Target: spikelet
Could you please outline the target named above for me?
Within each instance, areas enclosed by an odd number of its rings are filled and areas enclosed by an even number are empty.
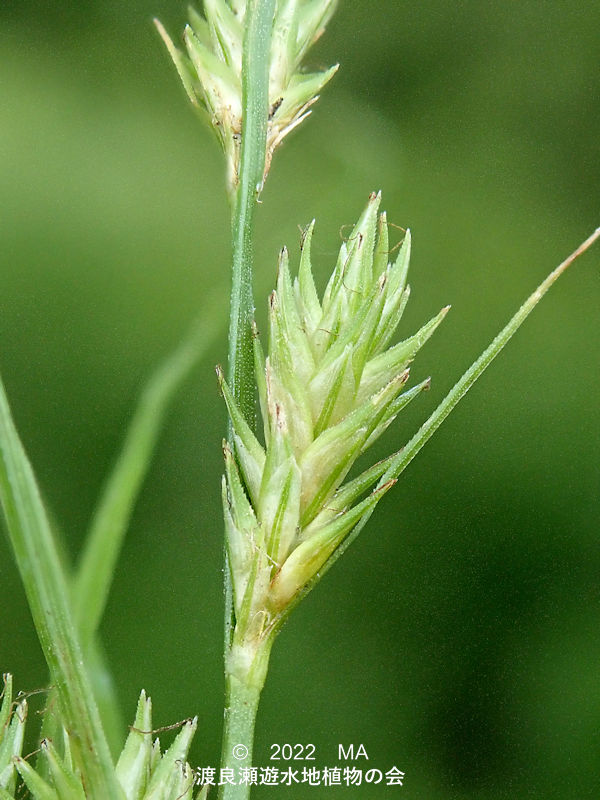
[[[394,263],[388,263],[389,247],[385,213],[379,215],[380,195],[373,194],[347,242],[343,242],[337,263],[321,300],[311,275],[310,252],[314,223],[305,232],[297,277],[292,281],[286,250],[281,252],[276,287],[269,299],[269,343],[266,357],[255,335],[255,369],[264,429],[264,446],[243,419],[220,369],[217,374],[233,425],[234,443],[225,445],[224,510],[233,586],[237,630],[246,642],[263,638],[283,611],[315,576],[362,517],[372,509],[395,481],[389,481],[372,492],[373,486],[386,471],[388,460],[375,465],[350,481],[344,482],[356,459],[381,435],[404,407],[429,386],[429,379],[407,389],[410,363],[447,314],[446,307],[414,335],[390,346],[410,293],[406,281],[412,241],[408,230]]]
[[[230,189],[238,183],[242,122],[242,57],[245,19],[247,3],[243,0],[204,0],[204,17],[192,8],[189,13],[189,21],[183,36],[185,50],[178,49],[158,19],[155,23],[176,67],[191,103],[207,112],[226,156]],[[321,90],[337,71],[337,65],[323,71],[302,72],[301,64],[308,49],[321,35],[335,8],[337,0],[277,0],[272,32],[269,77],[269,113],[265,159],[265,177],[268,172],[274,151],[283,138],[310,114],[310,108],[317,99]]]
[[[191,719],[184,722],[169,748],[162,754],[159,739],[152,739],[152,707],[150,699],[143,690],[139,698],[135,719],[115,768],[117,778],[122,790],[122,800],[205,800],[207,788],[197,788],[197,775],[186,761],[191,741],[197,726],[197,719]],[[17,778],[20,778],[34,800],[85,800],[86,796],[81,778],[73,763],[71,756],[70,740],[65,730],[59,744],[48,739],[42,740],[40,748],[46,769],[44,776],[27,760],[21,757],[24,732],[27,715],[27,703],[25,699],[12,702],[12,677],[5,674],[0,713],[0,799],[5,800],[23,796],[23,787],[17,786]]]

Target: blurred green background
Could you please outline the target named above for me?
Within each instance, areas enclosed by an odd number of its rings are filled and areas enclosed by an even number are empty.
[[[313,742],[320,766],[337,764],[337,743],[364,743],[372,766],[406,772],[405,787],[258,789],[255,797],[405,797],[414,800],[600,797],[599,398],[598,357],[600,253],[598,246],[565,276],[385,499],[363,535],[295,614],[277,643],[260,713],[256,762],[267,765],[271,742]],[[17,423],[51,509],[76,555],[104,476],[116,453],[143,379],[179,339],[213,287],[221,292],[226,320],[229,273],[228,217],[221,157],[209,131],[197,123],[150,20],[156,14],[174,34],[183,26],[185,7],[175,0],[4,0],[0,9],[0,365]],[[434,0],[411,3],[342,1],[328,32],[308,59],[314,65],[342,64],[311,118],[277,153],[259,213],[256,296],[262,316],[281,244],[297,254],[300,226],[316,216],[315,262],[322,283],[333,265],[341,226],[355,221],[372,189],[381,188],[390,220],[413,230],[412,299],[401,331],[406,335],[449,301],[453,312],[414,365],[414,378],[433,374],[433,390],[396,422],[379,454],[400,446],[545,274],[600,223],[600,4],[551,0],[514,3]],[[220,446],[225,420],[212,368],[227,352],[222,339],[178,396],[130,528],[102,631],[128,718],[142,686],[153,696],[157,726],[197,713],[200,721],[191,761],[197,766],[217,764],[222,716]],[[5,535],[0,538],[0,664],[23,690],[45,685],[47,675]]]

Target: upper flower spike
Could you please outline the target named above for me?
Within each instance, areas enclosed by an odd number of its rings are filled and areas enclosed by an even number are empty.
[[[229,184],[233,187],[237,186],[242,128],[242,57],[246,0],[204,0],[204,17],[193,9],[188,12],[190,21],[184,32],[185,51],[176,47],[160,22],[154,21],[174,62],[192,104],[207,111],[227,157]],[[269,112],[265,161],[265,177],[269,169],[274,150],[284,137],[310,113],[310,107],[318,98],[320,91],[337,70],[337,65],[326,70],[309,73],[299,71],[305,52],[322,34],[338,0],[277,0],[271,40],[271,55],[269,77]]]
[[[262,637],[299,592],[314,578],[364,514],[368,513],[395,481],[390,481],[371,491],[389,466],[389,460],[376,464],[351,481],[343,483],[356,460],[381,434],[410,401],[429,386],[429,379],[406,391],[410,363],[446,315],[446,307],[415,334],[390,346],[410,293],[407,278],[411,241],[408,230],[394,263],[388,263],[390,252],[385,214],[379,214],[380,195],[374,193],[348,240],[342,244],[339,259],[321,300],[311,275],[310,252],[314,222],[305,232],[297,278],[291,279],[286,250],[281,252],[276,287],[269,299],[269,344],[266,358],[255,335],[256,378],[264,426],[264,446],[260,443],[243,418],[220,371],[219,379],[233,425],[236,460],[229,445],[225,447],[226,475],[223,492],[226,526],[235,598],[236,626],[245,642]]]

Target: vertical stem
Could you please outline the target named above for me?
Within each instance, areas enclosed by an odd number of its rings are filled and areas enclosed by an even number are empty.
[[[249,685],[232,675],[228,675],[226,681],[226,716],[227,722],[225,735],[223,741],[223,752],[222,767],[233,769],[234,781],[239,781],[239,768],[252,766],[253,743],[256,714],[260,697],[260,689]],[[225,784],[221,789],[220,800],[236,800],[245,796],[249,791],[249,787]]]
[[[242,137],[240,154],[239,179],[236,191],[232,198],[232,230],[233,258],[229,332],[228,381],[237,402],[247,422],[254,428],[254,391],[252,325],[254,309],[252,286],[254,215],[258,194],[262,186],[265,162],[269,99],[268,95],[271,33],[276,0],[249,0],[245,18],[246,26],[243,50],[242,77]],[[232,641],[234,624],[233,613],[233,594],[227,553],[225,549],[224,560],[225,627],[224,649],[226,658]],[[229,421],[227,438],[231,438],[232,428]]]
[[[232,229],[233,245],[233,269],[230,318],[228,380],[236,400],[249,424],[254,425],[254,386],[252,336],[251,327],[254,310],[252,290],[253,238],[254,216],[257,198],[262,185],[265,162],[269,100],[268,96],[271,34],[276,0],[250,0],[246,13],[246,29],[244,41],[242,72],[242,136],[238,186],[233,201]]]
[[[221,767],[231,776],[232,783],[224,783],[219,790],[219,800],[247,800],[250,793],[250,784],[239,784],[241,768],[252,766],[254,731],[257,711],[261,692],[266,676],[273,639],[272,633],[256,641],[238,641],[238,636],[232,646],[226,664],[226,696],[224,733],[222,747]]]
[[[269,100],[268,95],[271,31],[276,0],[249,0],[246,15],[246,28],[243,50],[242,79],[242,137],[238,187],[233,199],[232,216],[233,261],[229,334],[228,379],[236,401],[249,424],[254,426],[254,392],[252,326],[254,308],[252,288],[253,238],[254,212],[264,173]],[[230,648],[233,635],[233,593],[228,559],[225,551],[224,587],[225,591],[225,659]],[[228,434],[231,439],[232,428],[229,421]]]
[[[254,309],[252,285],[254,214],[264,175],[269,104],[269,78],[271,35],[276,0],[249,0],[246,9],[242,67],[242,133],[238,186],[232,201],[232,228],[233,256],[228,359],[228,380],[234,396],[247,422],[254,428],[254,399],[255,391],[252,328]],[[226,704],[221,767],[249,765],[251,761],[255,720],[264,676],[258,685],[232,675],[229,667],[235,626],[232,583],[228,559],[225,552],[224,584],[225,588],[225,640]],[[249,786],[221,786],[220,794],[221,800],[241,800],[249,796]],[[232,751],[237,743],[248,748],[248,755],[242,760],[235,760]],[[228,431],[230,439],[232,431],[230,421]]]

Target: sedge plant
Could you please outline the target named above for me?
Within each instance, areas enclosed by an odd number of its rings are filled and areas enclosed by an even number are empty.
[[[224,659],[226,694],[221,767],[234,775],[251,766],[255,719],[274,641],[292,610],[320,580],[367,523],[381,499],[558,278],[600,235],[598,229],[544,280],[400,451],[365,466],[363,457],[405,407],[430,387],[430,378],[412,384],[411,363],[443,321],[450,307],[444,307],[410,337],[398,341],[396,331],[411,293],[407,280],[411,249],[409,230],[394,255],[380,193],[372,193],[349,237],[343,243],[323,294],[317,292],[310,260],[315,221],[304,230],[299,264],[291,264],[286,248],[281,250],[274,289],[268,300],[268,329],[264,337],[254,322],[253,271],[255,216],[276,148],[306,117],[338,66],[310,73],[303,67],[309,47],[321,36],[336,7],[335,0],[205,0],[203,13],[192,9],[181,47],[175,44],[159,21],[155,22],[193,106],[209,121],[224,151],[232,233],[232,275],[227,368],[216,370],[229,421],[223,444],[224,468],[222,495],[225,536],[225,592]],[[199,785],[186,759],[197,719],[186,720],[164,753],[152,729],[151,701],[142,690],[134,722],[127,735],[97,632],[128,521],[171,397],[200,359],[221,328],[218,305],[208,302],[199,320],[177,351],[159,368],[142,393],[128,435],[100,499],[80,560],[75,566],[66,563],[11,416],[5,393],[0,386],[0,493],[10,539],[48,668],[51,686],[37,760],[22,758],[28,699],[14,696],[11,676],[5,675],[0,718],[0,800],[16,797],[21,781],[35,800],[188,800],[212,796],[218,789]],[[220,800],[243,800],[249,796],[249,783],[232,781],[218,787]],[[256,398],[262,423],[256,425]]]

